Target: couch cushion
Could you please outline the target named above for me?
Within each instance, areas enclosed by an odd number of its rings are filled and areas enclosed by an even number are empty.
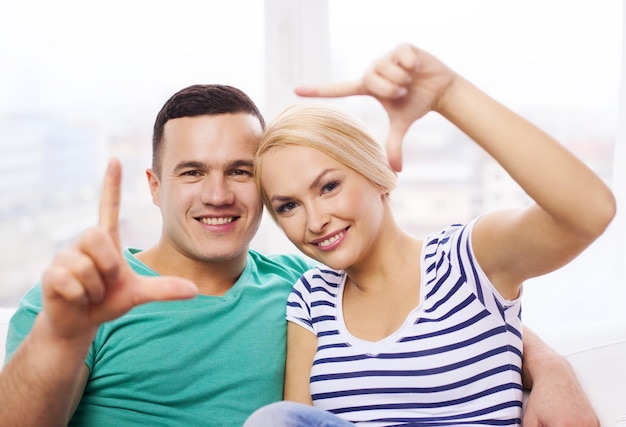
[[[566,357],[574,369],[580,382],[588,396],[601,421],[601,426],[616,426],[621,416],[626,422],[626,393],[624,388],[626,383],[626,321],[622,320],[591,323],[582,327],[572,328],[565,325],[560,329],[536,331],[553,348]]]

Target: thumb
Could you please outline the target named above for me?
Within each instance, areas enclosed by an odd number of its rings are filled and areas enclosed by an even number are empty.
[[[136,306],[148,302],[177,300],[190,299],[194,298],[198,293],[198,288],[193,282],[182,278],[171,276],[150,277],[138,276],[135,288],[134,286],[133,305]]]
[[[403,140],[410,126],[410,123],[406,123],[398,120],[390,120],[390,128],[386,143],[386,148],[388,160],[391,167],[394,171],[399,172],[402,170],[402,148]]]

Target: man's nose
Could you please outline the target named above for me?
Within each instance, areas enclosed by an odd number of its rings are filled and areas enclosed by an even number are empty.
[[[203,203],[209,205],[228,205],[234,203],[235,199],[236,199],[235,194],[226,176],[216,174],[207,176],[203,184],[202,195],[201,195]]]

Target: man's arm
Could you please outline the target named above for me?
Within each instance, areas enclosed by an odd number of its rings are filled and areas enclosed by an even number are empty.
[[[36,319],[32,330],[0,373],[0,423],[4,426],[59,426],[66,425],[81,396],[87,378],[88,372],[84,362],[90,343],[90,339],[79,339],[73,340],[55,339],[55,334],[49,332],[42,315]]]
[[[577,379],[574,371],[568,361],[552,349],[528,328],[524,328],[523,335],[523,384],[530,392],[523,419],[523,426],[528,427],[537,427],[542,426],[557,427],[562,426],[599,427],[600,423],[589,400],[585,394]]]
[[[5,427],[18,426],[61,426],[67,424],[82,394],[87,378],[87,369],[84,362],[95,334],[102,323],[117,318],[139,304],[152,301],[192,298],[197,294],[197,287],[187,280],[164,277],[143,277],[134,273],[122,256],[119,244],[118,231],[121,179],[121,165],[115,160],[109,163],[101,196],[98,226],[88,230],[69,248],[59,253],[42,277],[42,295],[43,309],[36,318],[31,331],[0,373],[0,425]]]

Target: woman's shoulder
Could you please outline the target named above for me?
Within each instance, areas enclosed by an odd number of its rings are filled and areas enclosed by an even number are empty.
[[[341,278],[346,273],[342,270],[336,270],[322,264],[317,264],[311,268],[304,273],[302,277],[332,280],[335,278]]]
[[[467,224],[455,223],[442,228],[438,231],[431,234],[424,239],[424,246],[440,245],[449,241],[451,237],[460,232],[467,226]]]
[[[298,282],[310,292],[316,289],[337,289],[344,279],[345,273],[343,270],[336,270],[322,264],[318,264],[306,271],[300,278]]]

